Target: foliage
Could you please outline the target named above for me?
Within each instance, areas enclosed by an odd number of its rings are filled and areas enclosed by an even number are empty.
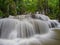
[[[52,19],[60,18],[59,17],[60,13],[59,4],[59,0],[0,0],[0,12],[1,14],[0,15],[2,15],[2,17],[8,17],[10,15],[15,15],[20,14],[18,15],[22,14],[26,14],[31,12],[32,13],[36,13],[38,10],[39,13],[44,14],[48,16]],[[45,13],[43,13],[43,12],[44,12]],[[4,14],[4,15],[3,16],[3,14]]]
[[[0,9],[4,15],[1,16],[4,18],[4,17],[8,17],[11,13],[12,15],[16,15],[16,8],[15,7],[17,7],[15,6],[15,2],[13,0],[0,0]],[[9,12],[9,11],[11,11]],[[10,14],[9,14],[10,13]]]
[[[5,15],[2,15],[2,17],[6,17],[4,16],[8,17],[8,0],[0,0],[0,9],[3,13]]]
[[[13,0],[9,0],[9,14],[11,15],[15,15],[16,17],[17,14],[16,5],[14,1]]]
[[[3,13],[0,9],[0,17],[2,17]]]
[[[38,0],[25,0],[25,2],[26,12],[33,12],[33,13],[37,10],[37,6],[36,8],[37,4],[36,5],[37,1]]]
[[[57,16],[59,11],[57,10],[59,10],[59,6],[58,3],[59,5],[59,0],[56,0],[52,1],[54,0],[49,0],[48,2],[48,6],[50,10],[49,14],[47,14],[51,17],[50,18],[54,19],[52,18],[56,18],[56,16]]]
[[[25,12],[25,8],[24,1],[22,0],[18,0],[17,3],[17,14],[23,14]]]

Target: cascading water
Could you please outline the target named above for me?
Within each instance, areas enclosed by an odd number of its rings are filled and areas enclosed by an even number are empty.
[[[51,28],[58,27],[59,23],[57,20],[53,20],[49,19],[49,17],[45,15],[41,14],[35,14],[35,18],[38,19],[45,21],[49,26]]]
[[[47,16],[42,14],[35,14],[35,18],[38,19],[45,21],[47,21],[51,19]]]
[[[55,20],[50,20],[49,17],[43,15],[43,16],[41,16],[42,14],[36,15],[36,19],[32,19],[30,16],[25,16],[25,15],[22,15],[22,16],[13,16],[14,17],[6,18],[6,19],[0,19],[0,36],[1,38],[0,38],[0,45],[60,45],[60,35],[59,34],[60,34],[60,23]],[[50,26],[50,29],[49,29],[49,26]],[[40,16],[39,15],[40,15]],[[12,19],[11,19],[12,18]],[[53,23],[53,24],[52,24]],[[53,27],[53,28],[52,27]],[[56,28],[57,27],[57,28]],[[51,29],[52,28],[52,29]]]
[[[8,19],[1,19],[0,23],[1,21],[2,23],[0,27],[1,27],[1,38],[10,39],[14,39],[18,37],[20,38],[26,38],[31,36],[35,34],[32,24],[29,23],[25,21],[21,21],[14,19],[10,19],[6,18]],[[21,37],[19,37],[19,36],[20,36]]]
[[[51,26],[53,28],[58,26],[59,24],[60,23],[56,20],[50,20]]]
[[[35,30],[35,33],[38,34],[42,34],[48,32],[49,28],[47,24],[47,23],[44,22],[44,21],[36,19],[27,19],[28,22],[32,24]]]
[[[15,20],[11,19],[5,18],[7,19],[1,19],[0,22],[3,22],[1,23],[0,24],[0,28],[1,34],[1,38],[9,39],[10,37],[10,33],[12,32],[13,33],[17,31],[15,28],[16,28],[16,26],[19,22],[20,21],[13,19]],[[15,39],[14,35],[17,36],[14,34],[13,36]],[[11,36],[11,38],[12,38],[12,37]]]
[[[32,24],[29,23],[25,21],[21,21],[19,25],[17,26],[18,36],[17,34],[18,38],[27,38],[33,36],[35,34],[34,29],[32,25]]]

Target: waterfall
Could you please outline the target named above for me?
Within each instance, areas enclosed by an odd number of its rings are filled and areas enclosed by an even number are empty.
[[[19,25],[17,27],[18,34],[18,38],[27,38],[33,36],[35,34],[34,29],[32,25],[32,24],[29,23],[25,21],[21,21]]]
[[[48,16],[41,14],[35,14],[35,18],[38,19],[39,19],[46,22],[49,26],[51,28],[58,27],[59,23],[57,20],[51,20]]]
[[[47,21],[51,19],[47,16],[42,14],[35,14],[35,18],[38,19],[45,21]]]
[[[0,28],[1,32],[1,38],[5,38],[8,39],[11,32],[14,31],[15,31],[15,27],[19,22],[20,21],[13,19],[15,20],[11,19],[5,18],[7,19],[1,19],[0,22],[2,22],[0,27],[1,29]]]
[[[54,27],[58,27],[59,23],[57,20],[50,20],[49,22],[51,23],[51,27],[54,28]]]
[[[44,21],[36,19],[27,19],[28,22],[32,24],[35,30],[35,33],[38,34],[42,34],[48,32],[49,28],[47,24],[47,23],[44,22]]]
[[[52,20],[48,18],[50,17],[40,14],[35,14],[35,18],[34,19],[30,16],[32,15],[26,15],[12,16],[7,17],[9,18],[0,19],[0,45],[60,45],[60,23],[56,20]]]
[[[0,23],[1,22],[2,23],[0,27],[1,29],[1,38],[8,39],[14,39],[19,37],[20,38],[26,38],[34,35],[35,34],[34,29],[32,25],[32,24],[29,23],[25,21],[20,21],[16,19],[11,19],[5,18],[7,19],[1,19]]]

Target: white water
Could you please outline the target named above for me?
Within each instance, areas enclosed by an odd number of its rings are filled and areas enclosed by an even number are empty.
[[[60,29],[55,28],[53,29],[47,33],[43,35],[36,35],[33,37],[25,39],[20,40],[19,38],[19,40],[15,39],[16,40],[10,40],[0,39],[0,44],[3,45],[60,45]]]
[[[44,21],[36,19],[27,19],[28,22],[32,24],[35,30],[35,33],[38,34],[43,34],[47,32],[48,32],[49,28],[47,24],[47,23],[44,22]]]
[[[41,20],[46,21],[50,20],[50,18],[48,16],[40,14],[35,14],[35,16],[36,18]]]
[[[6,38],[6,39],[10,38],[10,36],[9,36],[12,31],[13,33],[18,30],[15,30],[16,26],[17,25],[19,21],[14,19],[15,20],[11,19],[1,19],[0,23],[1,21],[2,23],[0,27],[2,28],[0,28],[1,30],[1,38]],[[16,35],[14,33],[13,37],[15,38],[14,36]],[[11,37],[11,38],[12,38],[12,37]]]
[[[26,38],[34,35],[35,34],[34,29],[32,25],[32,24],[29,23],[25,21],[20,21],[16,19],[11,19],[5,18],[7,19],[1,19],[0,23],[1,22],[2,22],[0,27],[1,29],[1,38],[8,39],[14,39],[19,37],[20,38]]]
[[[32,25],[32,24],[29,23],[25,21],[21,21],[19,25],[17,26],[18,36],[17,34],[18,38],[27,38],[33,36],[35,34],[34,29]]]
[[[38,19],[45,21],[47,22],[44,22],[48,24],[50,28],[53,28],[58,27],[59,23],[58,20],[51,20],[48,16],[40,14],[35,14],[35,18]]]
[[[38,16],[36,18],[38,19],[33,19],[29,16],[21,15],[23,16],[19,16],[15,17],[14,16],[9,18],[4,19],[0,19],[0,45],[60,45],[60,24],[57,20],[53,20],[49,19],[49,17],[42,15],[44,16],[39,16],[35,15]],[[43,14],[39,14],[37,15],[41,15]],[[50,29],[49,27],[50,25]],[[11,20],[11,18],[12,18],[12,19]]]
[[[43,21],[47,21],[44,23],[47,23],[49,26],[49,28],[54,28],[58,26],[59,24],[60,23],[56,20],[51,20],[48,16],[41,14],[35,14],[35,19],[39,19]],[[27,19],[29,19],[30,21],[31,17],[30,15],[19,15],[17,16],[9,16],[9,18],[22,20]]]

